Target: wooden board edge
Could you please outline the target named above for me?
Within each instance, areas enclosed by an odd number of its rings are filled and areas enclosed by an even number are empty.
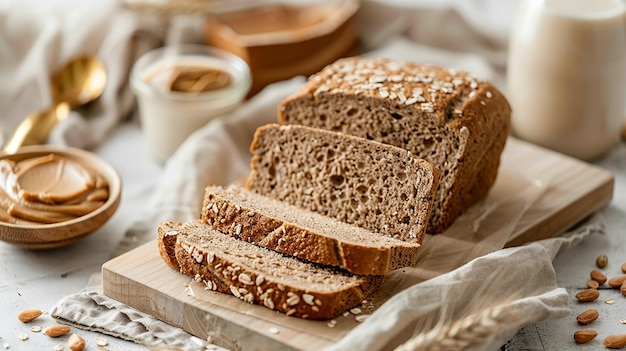
[[[206,340],[210,334],[212,342],[219,346],[235,350],[244,350],[253,349],[297,351],[314,350],[321,350],[331,345],[333,341],[303,333],[297,330],[288,328],[283,325],[278,326],[279,335],[270,330],[254,329],[255,324],[272,323],[261,319],[251,320],[249,324],[240,325],[234,321],[243,317],[228,309],[204,300],[199,300],[185,294],[181,287],[179,294],[169,294],[159,291],[157,287],[140,283],[131,276],[131,269],[119,264],[127,260],[126,256],[131,257],[148,257],[147,250],[157,251],[156,240],[142,245],[103,264],[102,268],[103,286],[103,294],[109,297],[156,318],[167,324],[177,327],[199,338]],[[159,305],[160,301],[165,303],[169,300],[175,303],[170,309],[179,313],[175,315],[165,313],[167,309]],[[180,274],[170,269],[164,274],[173,276],[173,282],[182,279],[190,281],[190,277],[173,275]],[[132,296],[142,296],[131,301],[131,294],[124,291],[124,287],[137,287]],[[206,325],[210,325],[214,331],[210,333]]]
[[[543,219],[530,226],[525,228],[511,240],[505,244],[505,248],[508,247],[519,246],[529,242],[555,237],[555,233],[563,233],[590,216],[597,211],[609,205],[613,197],[614,185],[614,177],[612,173],[603,170],[599,175],[604,177],[599,181],[598,186],[592,191],[583,196],[556,212],[552,212],[549,216],[549,220]],[[596,204],[593,206],[585,206],[589,203]]]

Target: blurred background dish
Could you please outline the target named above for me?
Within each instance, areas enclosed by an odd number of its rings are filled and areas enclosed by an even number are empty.
[[[3,209],[0,221],[0,240],[19,247],[31,249],[47,249],[68,245],[84,237],[106,223],[118,208],[121,196],[121,179],[114,168],[95,154],[76,148],[41,145],[21,147],[15,154],[0,154],[0,166],[2,183],[0,197],[0,204]],[[57,206],[59,211],[47,211]]]
[[[354,17],[359,7],[358,0],[339,0],[304,4],[290,3],[262,3],[248,8],[215,14],[206,18],[205,35],[207,44],[232,52],[246,61],[250,67],[253,81],[250,95],[254,94],[270,83],[291,78],[298,75],[310,75],[318,71],[323,67],[339,58],[355,54],[358,43],[357,30]]]

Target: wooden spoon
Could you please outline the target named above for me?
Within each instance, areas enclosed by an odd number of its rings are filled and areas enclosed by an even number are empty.
[[[96,58],[87,56],[74,59],[58,71],[53,74],[50,84],[53,102],[52,106],[46,110],[34,113],[20,123],[5,145],[3,151],[10,154],[15,153],[21,146],[43,144],[54,126],[60,121],[68,116],[70,109],[84,105],[98,98],[102,93],[105,87],[107,78],[104,65]]]

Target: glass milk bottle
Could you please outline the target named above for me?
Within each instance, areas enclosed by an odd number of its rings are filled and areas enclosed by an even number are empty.
[[[508,95],[512,108],[512,134],[526,140],[584,160],[594,159],[608,151],[618,142],[626,105],[626,41],[625,4],[620,0],[523,0],[520,5],[511,33],[507,76]]]

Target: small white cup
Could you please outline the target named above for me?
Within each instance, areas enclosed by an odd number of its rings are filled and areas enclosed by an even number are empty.
[[[223,50],[203,45],[183,44],[162,47],[149,52],[140,57],[133,66],[130,79],[132,90],[137,98],[140,121],[144,137],[151,152],[159,161],[164,162],[170,157],[187,137],[213,119],[233,111],[245,98],[251,86],[251,77],[248,65],[240,58]],[[222,88],[199,93],[172,91],[154,86],[148,82],[148,78],[159,70],[174,66],[200,66],[222,70],[230,74],[232,78],[232,83]]]

